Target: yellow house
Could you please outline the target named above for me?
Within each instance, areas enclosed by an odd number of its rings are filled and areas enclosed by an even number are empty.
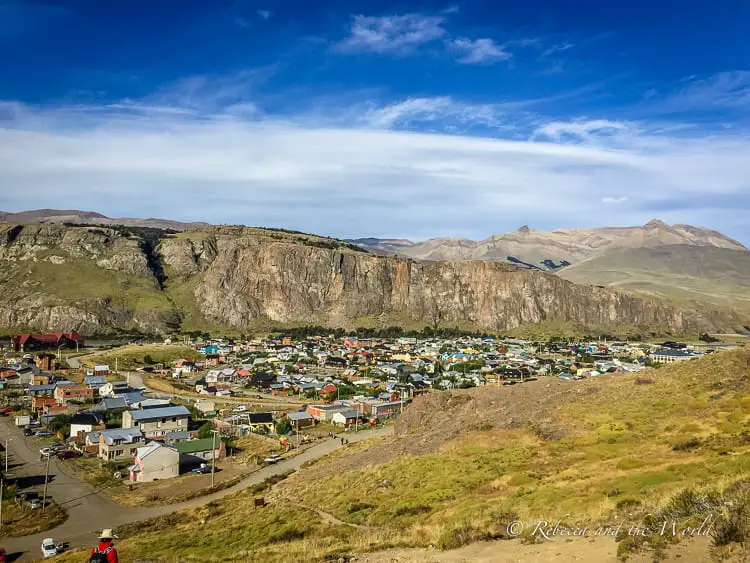
[[[402,353],[398,354],[392,354],[391,359],[395,361],[410,362],[417,357],[407,353]]]

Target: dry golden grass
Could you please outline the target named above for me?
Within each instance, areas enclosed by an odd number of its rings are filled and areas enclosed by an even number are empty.
[[[11,500],[4,500],[3,505],[3,525],[0,537],[19,537],[34,534],[54,528],[66,520],[67,514],[63,509],[53,502],[49,503],[45,509],[32,509],[25,505],[19,505]]]
[[[434,545],[447,550],[477,540],[504,537],[508,521],[519,519],[528,523],[565,517],[568,524],[605,525],[616,519],[634,519],[672,507],[688,489],[712,491],[743,503],[748,490],[736,485],[750,475],[750,353],[734,351],[630,376],[606,376],[581,382],[549,385],[541,381],[519,392],[489,388],[451,393],[443,412],[434,413],[432,398],[418,401],[394,438],[359,444],[299,471],[273,489],[274,504],[262,510],[252,508],[250,493],[243,493],[189,514],[178,515],[170,525],[154,523],[121,542],[125,560],[147,553],[153,561],[181,561],[247,559],[273,561],[316,561],[385,548]],[[689,519],[693,505],[686,504],[680,517]],[[330,514],[332,521],[297,504]],[[418,414],[424,405],[435,418]],[[645,376],[653,380],[652,384],[636,383]],[[521,401],[511,408],[503,401]]]

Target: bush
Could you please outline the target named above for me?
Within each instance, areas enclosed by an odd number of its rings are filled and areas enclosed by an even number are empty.
[[[275,427],[277,434],[281,435],[285,435],[289,433],[292,428],[291,421],[286,417],[278,420]]]
[[[207,422],[199,428],[197,436],[199,439],[208,438],[212,436],[212,432],[214,429],[214,425],[209,422]]]
[[[376,508],[376,506],[371,504],[359,502],[354,502],[347,506],[346,510],[348,514],[353,514],[365,510]]]
[[[677,443],[672,447],[673,451],[688,451],[698,447],[700,445],[700,441],[694,437],[685,441]]]
[[[422,514],[433,511],[431,506],[419,504],[415,505],[405,504],[403,505],[397,506],[394,512],[395,516],[410,516]]]

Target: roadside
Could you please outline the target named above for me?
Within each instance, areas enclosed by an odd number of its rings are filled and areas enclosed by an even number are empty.
[[[97,490],[61,468],[57,460],[51,461],[51,472],[54,465],[55,478],[50,484],[50,492],[68,512],[68,519],[61,525],[49,531],[19,538],[9,538],[3,542],[8,553],[24,553],[17,561],[31,561],[37,552],[42,539],[48,537],[67,542],[73,548],[91,545],[95,538],[95,534],[104,527],[114,528],[149,518],[165,516],[178,511],[200,507],[261,483],[273,477],[297,470],[305,464],[316,460],[344,447],[339,440],[330,439],[317,442],[295,456],[275,464],[263,467],[251,473],[236,484],[218,491],[180,503],[153,507],[128,507],[117,504],[103,497]],[[0,422],[4,434],[21,437],[10,443],[13,450],[18,452],[25,462],[32,463],[39,458],[24,443],[22,432],[7,421]],[[364,431],[357,434],[351,433],[346,436],[351,443],[392,434],[392,426]]]

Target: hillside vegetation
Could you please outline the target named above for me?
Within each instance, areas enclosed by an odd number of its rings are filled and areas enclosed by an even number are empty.
[[[750,312],[750,251],[723,248],[680,245],[623,250],[581,262],[559,272],[560,276],[573,282],[600,285],[631,293],[669,299],[681,305],[711,304]]]
[[[630,375],[598,377],[579,382],[545,379],[511,387],[491,387],[435,393],[417,399],[398,422],[393,437],[357,444],[310,465],[263,493],[272,503],[262,510],[252,508],[252,498],[260,491],[248,491],[214,504],[125,530],[119,546],[124,560],[134,560],[147,554],[151,561],[259,560],[270,561],[318,561],[395,547],[432,546],[446,550],[479,540],[508,539],[507,524],[515,519],[526,523],[527,542],[533,522],[545,520],[592,528],[620,523],[660,525],[663,520],[696,527],[708,513],[717,516],[710,548],[715,556],[737,555],[750,533],[750,351],[739,350]],[[670,537],[639,539],[618,536],[621,557],[643,549],[662,551],[674,540]],[[693,560],[704,560],[709,554],[701,552]]]

